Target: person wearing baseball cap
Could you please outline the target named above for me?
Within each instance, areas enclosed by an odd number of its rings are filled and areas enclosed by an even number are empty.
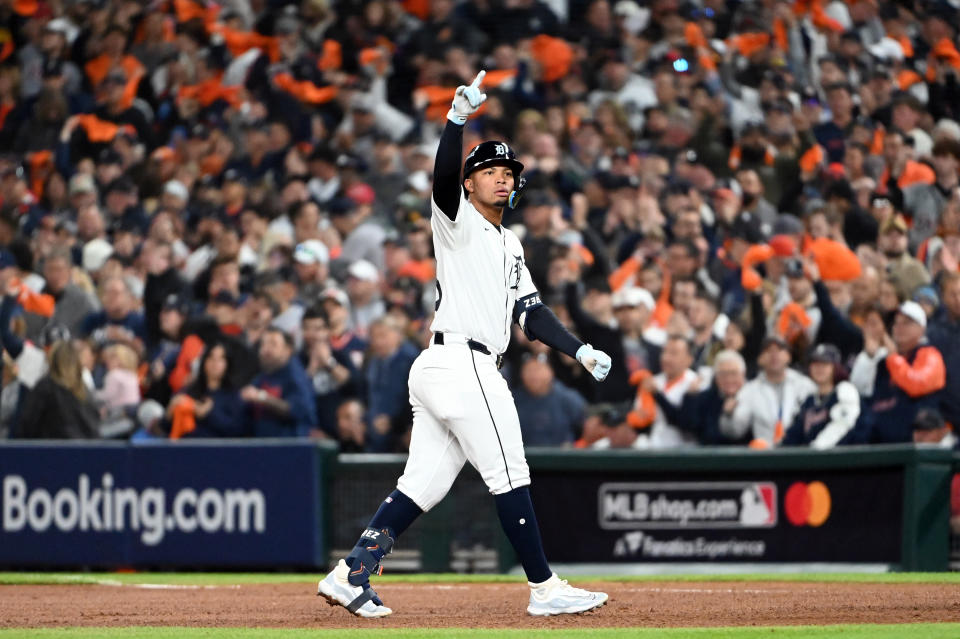
[[[364,356],[368,345],[366,341],[354,331],[351,322],[351,312],[350,298],[342,288],[334,287],[329,287],[321,294],[321,302],[327,314],[329,328],[331,337],[330,341],[335,355],[346,354],[355,367],[360,368],[364,361]]]
[[[940,412],[934,409],[920,409],[912,425],[913,431],[913,442],[917,444],[927,444],[950,450],[956,449],[960,443],[957,436],[953,431],[950,423],[946,422]]]
[[[946,384],[946,369],[941,352],[926,339],[927,317],[922,307],[914,301],[906,301],[899,306],[895,315],[891,335],[884,334],[881,340],[865,339],[864,349],[855,359],[850,378],[862,395],[867,398],[864,414],[865,423],[859,443],[904,443],[912,441],[912,425],[917,414],[922,409],[938,409],[941,392]]]
[[[790,367],[791,355],[787,341],[778,333],[771,333],[764,338],[758,360],[761,370],[757,377],[746,383],[729,408],[728,414],[720,422],[720,433],[730,439],[737,440],[747,437],[752,448],[769,448],[779,444],[783,437],[785,427],[790,425],[804,401],[818,390],[816,385],[806,376]]]
[[[860,412],[860,396],[855,386],[847,381],[837,381],[841,371],[841,352],[834,344],[820,343],[809,354],[809,374],[818,389],[804,401],[786,432],[782,444],[786,446],[806,446],[820,450],[844,444],[853,439],[854,431]]]
[[[329,250],[323,242],[315,239],[308,239],[295,246],[293,254],[293,265],[297,280],[298,293],[301,300],[313,300],[318,298],[321,292],[330,285],[329,274]]]
[[[616,327],[597,321],[593,316],[583,310],[577,282],[571,281],[564,287],[566,305],[577,332],[608,353],[612,353],[613,364],[604,389],[596,391],[609,401],[621,401],[625,396],[629,398],[635,394],[628,382],[630,373],[644,368],[654,373],[659,372],[661,347],[653,342],[646,333],[650,330],[663,332],[658,328],[650,328],[650,317],[655,305],[653,298],[647,290],[636,286],[626,286],[613,293],[611,299]]]
[[[380,291],[381,287],[380,274],[374,264],[366,260],[357,260],[348,267],[347,274],[346,290],[350,299],[351,315],[354,328],[363,333],[374,321],[385,313],[386,309]]]
[[[877,246],[887,258],[887,270],[900,298],[909,300],[915,290],[930,283],[930,275],[919,260],[911,255],[908,246],[907,223],[898,212],[880,226],[880,234],[877,240]]]

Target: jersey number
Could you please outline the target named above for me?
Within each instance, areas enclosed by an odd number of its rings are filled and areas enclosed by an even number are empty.
[[[439,308],[442,297],[442,290],[439,281],[436,282],[437,292],[437,298],[435,304],[435,313]]]

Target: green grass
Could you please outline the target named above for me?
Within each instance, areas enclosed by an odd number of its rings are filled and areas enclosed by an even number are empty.
[[[105,581],[133,584],[147,583],[212,585],[265,583],[313,583],[322,573],[124,573],[0,572],[0,585],[41,584],[94,584]],[[650,576],[573,576],[572,581],[642,582],[661,581],[692,582],[735,582],[758,581],[795,582],[915,583],[960,584],[960,573],[791,573],[785,574],[664,575]],[[510,575],[445,574],[386,575],[376,578],[379,583],[523,583],[523,577]]]
[[[904,639],[954,639],[960,635],[960,624],[916,624],[912,625],[854,625],[738,628],[687,628],[665,629],[623,628],[580,630],[559,629],[538,631],[534,630],[439,629],[321,630],[245,628],[186,628],[176,627],[82,628],[24,630],[0,630],[0,639],[26,637],[48,639],[295,639],[314,637],[326,639],[366,639],[373,636],[401,637],[405,639],[621,639],[637,637],[643,639],[756,639],[772,637],[779,639]]]

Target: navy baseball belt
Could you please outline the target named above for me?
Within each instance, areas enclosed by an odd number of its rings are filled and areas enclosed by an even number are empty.
[[[467,338],[463,336],[456,336],[454,340],[450,340],[451,334],[446,335],[442,332],[436,332],[433,337],[433,343],[437,345],[445,345],[445,341],[451,341],[451,343],[464,343],[472,350],[487,355],[494,356],[498,368],[502,368],[503,356],[499,354],[494,355],[488,347],[482,343],[471,338]]]

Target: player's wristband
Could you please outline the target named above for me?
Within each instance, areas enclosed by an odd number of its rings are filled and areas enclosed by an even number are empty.
[[[448,112],[447,119],[451,122],[457,125],[462,126],[467,122],[469,116],[460,114],[457,113],[453,107]]]

